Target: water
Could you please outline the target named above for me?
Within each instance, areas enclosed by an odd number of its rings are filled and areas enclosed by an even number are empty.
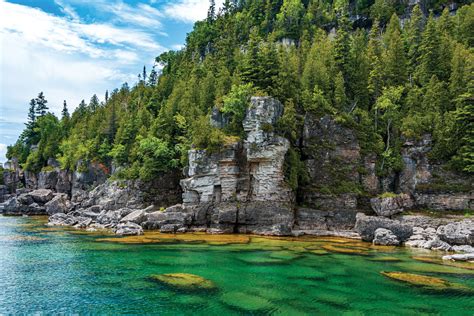
[[[50,314],[54,313],[103,314],[222,315],[253,314],[295,315],[314,314],[349,315],[391,315],[395,314],[414,315],[438,314],[447,315],[474,315],[474,270],[421,262],[411,259],[415,255],[439,255],[432,252],[420,253],[401,248],[368,249],[369,244],[358,243],[346,244],[345,248],[362,252],[358,254],[325,253],[328,245],[337,248],[346,241],[335,239],[306,239],[286,240],[251,237],[249,244],[246,236],[210,237],[199,235],[180,236],[174,241],[168,234],[161,238],[156,234],[123,240],[135,244],[100,241],[104,236],[78,233],[66,228],[44,228],[45,219],[0,217],[0,314]],[[402,271],[439,277],[464,286],[466,290],[437,290],[415,286],[390,279],[380,274],[381,271]],[[216,288],[211,290],[181,289],[154,281],[149,276],[164,273],[189,273],[201,276],[213,282]],[[374,261],[388,257],[393,261],[386,262]]]

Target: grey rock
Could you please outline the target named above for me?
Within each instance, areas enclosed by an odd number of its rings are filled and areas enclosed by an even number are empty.
[[[136,210],[126,216],[119,221],[122,222],[132,222],[138,224],[140,224],[147,220],[147,216],[146,215],[145,210]]]
[[[382,228],[378,228],[375,232],[373,242],[373,244],[378,245],[391,246],[395,246],[400,244],[400,242],[397,237],[398,236],[394,235],[392,231],[387,229]]]
[[[73,207],[73,206],[68,197],[66,194],[56,194],[53,199],[45,204],[46,212],[50,215],[57,213],[68,213]]]
[[[131,222],[128,222],[124,223],[119,223],[116,228],[115,230],[115,234],[124,236],[137,235],[142,235],[143,233],[143,228],[139,225]]]
[[[462,261],[474,261],[474,253],[468,253],[464,254],[460,254],[448,255],[442,257],[443,260]]]
[[[452,250],[456,252],[473,253],[474,253],[474,248],[473,246],[465,245],[456,245],[452,247]]]
[[[358,213],[356,216],[356,224],[354,229],[361,235],[362,240],[367,241],[372,241],[375,236],[375,231],[379,228],[384,228],[392,231],[393,233],[401,242],[406,240],[413,234],[413,229],[411,225],[404,224],[397,220],[393,220],[383,217],[368,216],[362,213]]]
[[[42,204],[44,204],[48,202],[53,199],[54,195],[52,190],[46,189],[38,189],[31,192],[27,193],[35,202]]]
[[[370,199],[371,206],[377,215],[382,216],[386,216],[388,217],[404,211],[413,207],[414,205],[413,201],[410,196],[410,195],[402,193],[394,197],[379,197]]]
[[[440,238],[442,240],[452,245],[467,245],[474,246],[474,221],[468,219],[458,222],[450,223],[446,225],[438,227],[437,234]]]
[[[49,221],[48,225],[53,226],[72,226],[78,223],[78,219],[75,217],[69,214],[60,213],[56,213],[49,217]]]
[[[48,189],[52,190],[56,188],[56,185],[58,181],[58,171],[54,170],[55,171],[44,171],[39,173],[38,176],[38,188],[41,189]]]
[[[180,226],[182,225],[176,224],[165,224],[160,227],[160,232],[163,233],[173,233],[177,232],[177,230],[182,228],[184,228]]]

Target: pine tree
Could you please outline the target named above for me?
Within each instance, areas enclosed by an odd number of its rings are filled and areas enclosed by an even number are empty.
[[[30,143],[30,139],[34,137],[35,133],[36,121],[36,103],[35,99],[31,99],[30,104],[28,115],[27,123],[25,123],[26,128],[25,129],[22,134],[22,137],[27,144]]]
[[[304,7],[300,0],[284,0],[280,10],[276,17],[276,26],[279,32],[281,37],[288,37],[294,39],[298,39],[299,37],[301,28],[300,27],[304,11]]]
[[[440,36],[437,28],[436,23],[432,15],[430,15],[424,33],[423,31],[422,40],[419,49],[420,53],[419,62],[419,66],[417,70],[417,77],[421,83],[428,83],[428,82],[434,74],[438,77],[443,77],[440,70],[444,68],[441,66],[445,61],[441,60],[440,43]]]
[[[404,84],[407,78],[406,57],[404,46],[401,37],[400,23],[398,18],[395,13],[391,18],[384,37],[385,48],[382,55],[383,71],[383,78],[385,86],[395,86]]]
[[[63,104],[63,108],[61,113],[62,115],[62,119],[67,119],[65,118],[69,119],[70,115],[68,110],[66,100],[64,100]]]
[[[216,11],[215,0],[210,0],[210,5],[208,11],[207,17],[207,21],[210,23],[214,22],[214,21],[216,18]]]
[[[91,98],[89,105],[90,110],[93,112],[97,110],[100,104],[99,100],[96,94],[94,94]]]
[[[151,86],[155,86],[157,84],[158,74],[155,68],[156,68],[156,65],[153,65],[153,66],[148,79],[148,85]]]
[[[334,50],[336,64],[337,64],[345,79],[347,79],[349,70],[350,54],[350,33],[351,25],[347,14],[344,14],[339,20],[338,30],[337,31]]]
[[[49,109],[46,104],[49,102],[45,99],[43,92],[40,92],[35,100],[36,106],[36,116],[39,117],[46,115],[48,109]]]
[[[367,57],[369,61],[369,67],[368,90],[372,97],[372,102],[376,99],[381,95],[383,83],[383,77],[382,79],[383,69],[381,51],[382,51],[380,39],[380,33],[379,24],[377,20],[375,20],[369,36],[369,41],[367,49]]]
[[[146,66],[143,66],[142,77],[142,81],[145,82],[147,78]]]
[[[415,5],[412,10],[411,17],[404,30],[405,45],[407,48],[407,52],[408,64],[410,75],[414,71],[418,63],[419,57],[419,49],[425,24],[425,19],[419,5]]]
[[[105,95],[105,103],[107,103],[109,98],[109,94],[108,90],[106,90]]]

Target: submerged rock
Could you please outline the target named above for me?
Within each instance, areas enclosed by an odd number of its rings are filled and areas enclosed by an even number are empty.
[[[452,283],[446,280],[439,278],[422,275],[415,274],[402,272],[381,272],[381,274],[392,279],[413,285],[418,286],[426,287],[431,289],[442,290],[450,289],[459,290],[467,290],[468,288],[460,284]]]
[[[238,292],[229,292],[221,295],[221,300],[226,304],[235,308],[248,311],[255,311],[267,309],[271,308],[270,302],[264,298],[254,295]]]
[[[171,274],[152,275],[151,278],[156,281],[158,281],[167,285],[178,288],[191,290],[194,289],[213,289],[217,287],[213,282],[202,277],[197,275],[185,273],[169,273]]]
[[[122,223],[118,224],[114,232],[118,235],[124,236],[137,235],[143,235],[143,228],[139,225],[135,223],[131,222],[125,222],[127,223]]]

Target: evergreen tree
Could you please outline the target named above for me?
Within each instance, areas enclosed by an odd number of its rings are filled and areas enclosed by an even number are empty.
[[[210,0],[210,3],[207,16],[207,20],[210,24],[211,23],[216,19],[216,11],[215,0]]]
[[[45,105],[49,102],[45,99],[43,92],[40,92],[35,100],[36,106],[36,115],[37,117],[41,117],[45,115],[46,114],[48,109],[49,109],[47,105]]]
[[[105,103],[107,103],[109,98],[109,94],[108,90],[106,90],[105,95]]]
[[[99,100],[96,94],[94,94],[91,98],[89,105],[89,109],[93,112],[97,110],[100,104]]]
[[[142,81],[145,82],[147,78],[146,66],[143,66],[142,77]]]
[[[156,65],[153,65],[153,66],[148,79],[148,85],[151,86],[155,86],[157,83],[158,74],[155,68],[156,68]]]
[[[276,23],[277,29],[281,37],[288,37],[294,39],[298,39],[300,34],[300,27],[304,11],[304,7],[300,0],[284,0],[280,10],[276,17]]]
[[[66,100],[64,100],[63,104],[63,108],[61,113],[62,115],[62,120],[65,119],[69,119],[70,115],[68,110]]]
[[[398,17],[394,14],[390,20],[384,39],[385,48],[382,55],[383,71],[383,78],[385,86],[395,86],[404,84],[407,78],[406,59],[405,51],[401,36],[400,23]]]
[[[437,28],[436,23],[432,15],[430,15],[424,32],[422,38],[419,49],[420,53],[419,62],[419,66],[417,70],[417,76],[420,82],[426,83],[430,80],[433,75],[436,75],[439,79],[440,75],[441,69],[443,69],[442,64],[448,61],[441,60],[440,43],[440,36]]]
[[[383,82],[382,73],[383,75],[382,52],[380,37],[379,22],[375,20],[369,36],[369,41],[367,49],[367,57],[369,61],[369,67],[368,90],[372,97],[372,100],[374,100],[380,96],[382,90]]]
[[[405,44],[407,48],[407,52],[408,64],[410,73],[413,73],[418,63],[419,57],[419,49],[425,24],[425,19],[419,5],[415,5],[412,10],[411,17],[409,21],[404,29]]]
[[[346,13],[339,19],[339,26],[336,35],[335,46],[334,50],[336,64],[337,64],[345,79],[347,79],[349,70],[350,54],[350,31],[351,27],[349,19]]]

